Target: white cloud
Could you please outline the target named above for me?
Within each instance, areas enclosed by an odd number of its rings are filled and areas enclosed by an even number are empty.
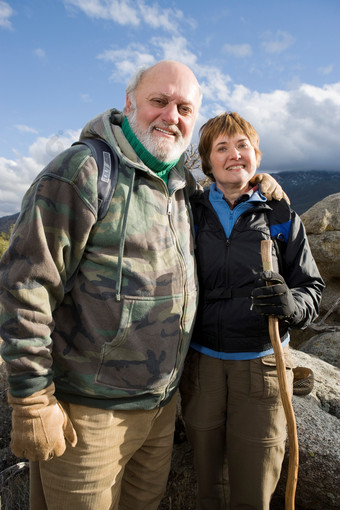
[[[155,2],[151,6],[143,0],[131,1],[133,0],[64,0],[65,6],[70,9],[79,9],[85,13],[88,17],[93,18],[107,20],[111,20],[121,25],[126,25],[139,26],[142,22],[155,29],[160,28],[169,32],[177,32],[180,27],[179,23],[188,25],[194,28],[195,22],[192,18],[185,16],[181,10],[169,8],[163,9]]]
[[[179,61],[189,66],[196,75],[201,84],[205,100],[208,101],[227,101],[230,95],[229,85],[232,78],[215,67],[200,65],[196,56],[188,46],[188,42],[186,38],[178,35],[171,38],[152,37],[149,44],[154,47],[149,49],[144,46],[133,43],[123,49],[104,50],[97,58],[113,63],[115,67],[112,77],[124,82],[135,72],[137,68],[144,65],[148,66],[153,64],[159,60],[174,60]]]
[[[252,54],[252,49],[250,45],[248,44],[238,44],[240,45],[225,44],[222,49],[223,52],[231,55],[235,57],[243,58],[244,57],[251,56]]]
[[[59,134],[52,135],[49,137],[38,137],[36,141],[30,146],[29,151],[30,156],[36,163],[42,167],[46,165],[49,161],[61,152],[67,148],[75,141],[79,138],[80,130],[75,131],[73,130],[68,130]]]
[[[38,131],[31,127],[26,125],[18,124],[14,126],[18,131],[22,132],[38,134]]]
[[[335,104],[338,108],[340,105],[340,82],[333,84],[325,84],[322,88],[314,86],[307,84],[302,84],[300,88],[306,96],[310,97],[314,100],[320,104],[326,104],[330,102]],[[336,118],[337,111],[335,111],[334,115]],[[326,118],[328,123],[329,120],[325,117],[324,121],[325,123]]]
[[[330,66],[320,67],[318,68],[318,72],[321,74],[326,75],[330,74],[333,70],[334,67],[333,64],[328,65]]]
[[[26,157],[21,157],[16,160],[10,160],[0,157],[0,179],[2,183],[0,191],[0,216],[4,216],[14,214],[20,210],[20,203],[25,192],[39,171],[39,166],[32,158]]]
[[[0,1],[0,27],[8,29],[12,29],[12,24],[9,18],[14,14],[14,10],[12,8],[8,3],[4,1]]]
[[[197,63],[197,58],[195,54],[191,52],[188,47],[188,41],[183,37],[178,35],[171,38],[153,37],[150,41],[150,45],[154,47],[149,49],[139,44],[133,43],[122,49],[114,49],[104,50],[97,58],[113,63],[115,68],[111,75],[112,79],[122,82],[125,84],[132,74],[139,68],[143,66],[151,66],[159,60],[167,59],[180,61],[192,68],[194,72],[199,71],[202,69]]]
[[[74,11],[76,8],[81,10],[90,18],[107,20],[111,20],[122,25],[132,25],[136,26],[140,24],[140,19],[138,15],[138,11],[130,0],[111,0],[107,1],[103,0],[64,0],[65,6]]]
[[[300,85],[297,89],[288,91],[278,90],[271,93],[260,93],[252,91],[241,85],[236,85],[231,88],[224,103],[214,103],[214,115],[226,110],[236,111],[253,124],[260,136],[260,147],[263,153],[261,169],[271,171],[298,170],[340,170],[340,149],[338,141],[338,134],[340,130],[340,82],[334,84],[317,87],[306,84]],[[211,111],[209,107],[204,112],[211,116]]]
[[[284,31],[278,30],[275,35],[270,31],[265,32],[261,37],[262,41],[263,39],[262,45],[266,52],[273,54],[278,54],[284,52],[288,48],[294,44],[295,38],[289,33]]]
[[[207,116],[211,115],[211,107],[215,113],[215,108],[219,109],[218,103],[224,104],[224,110],[227,109],[227,105],[229,102],[231,91],[230,87],[232,80],[230,76],[221,72],[217,67],[200,65],[195,63],[194,65],[190,66],[196,75],[201,86],[203,94],[202,115],[204,116],[205,109],[209,112]]]
[[[108,2],[108,9],[110,18],[118,23],[122,25],[126,25],[130,24],[136,26],[140,24],[140,19],[138,15],[138,12],[133,5],[133,3],[128,0],[122,0],[120,1],[112,0]]]
[[[176,60],[181,62],[189,66],[194,72],[197,67],[197,56],[187,47],[188,43],[187,39],[179,35],[175,35],[171,39],[158,37],[154,37],[151,39],[151,43],[154,47],[154,51],[159,59],[172,60]]]
[[[92,101],[92,99],[90,95],[88,94],[81,94],[80,96],[82,101],[85,103],[91,103]]]
[[[80,131],[73,131],[69,130],[62,135],[53,135],[49,138],[43,137],[38,137],[34,143],[30,146],[28,157],[17,153],[15,159],[7,159],[0,156],[0,180],[2,184],[0,191],[0,217],[13,214],[19,211],[22,198],[24,194],[31,184],[36,176],[51,159],[71,145],[73,142],[79,138]]]
[[[77,8],[84,12],[89,17],[98,19],[111,20],[123,25],[139,25],[140,21],[137,11],[130,0],[112,0],[108,1],[98,0],[64,0],[65,6],[71,8]]]
[[[196,24],[194,20],[185,16],[181,10],[177,9],[161,9],[157,3],[155,3],[152,5],[148,5],[143,0],[139,2],[140,13],[143,21],[147,24],[153,28],[161,28],[166,31],[173,32],[177,33],[179,26],[178,22],[181,24],[185,23],[191,25],[191,27],[195,27]]]
[[[108,62],[111,62],[115,65],[115,69],[111,75],[111,78],[116,80],[125,84],[130,77],[139,67],[152,65],[155,61],[155,57],[140,45],[133,43],[123,49],[113,50],[105,50],[96,57]]]

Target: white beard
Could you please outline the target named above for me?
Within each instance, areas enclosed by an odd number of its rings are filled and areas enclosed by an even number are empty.
[[[164,125],[163,128],[167,129],[171,128],[176,134],[176,141],[174,142],[165,138],[158,137],[154,137],[153,133],[155,126],[162,128],[157,122],[150,125],[147,131],[146,131],[139,126],[137,119],[137,109],[135,106],[131,106],[130,112],[126,115],[131,128],[135,135],[149,153],[153,155],[157,160],[167,163],[171,162],[180,158],[190,143],[190,139],[187,144],[177,126]]]

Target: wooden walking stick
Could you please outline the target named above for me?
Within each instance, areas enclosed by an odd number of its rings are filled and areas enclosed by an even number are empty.
[[[298,474],[299,454],[296,422],[293,408],[288,389],[284,354],[282,348],[277,317],[269,316],[269,333],[276,361],[279,385],[281,397],[287,422],[289,445],[289,457],[288,474],[285,495],[285,510],[295,510],[295,496]],[[263,270],[273,271],[272,260],[272,240],[263,240],[261,243],[261,253]],[[271,285],[268,281],[266,285]]]

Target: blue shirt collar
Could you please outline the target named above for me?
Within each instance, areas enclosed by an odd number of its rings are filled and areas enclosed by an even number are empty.
[[[235,202],[232,206],[235,207],[243,202],[260,202],[262,203],[267,201],[266,197],[261,194],[260,185],[259,184],[252,188],[247,192],[241,195]],[[217,186],[215,181],[210,186],[210,195],[213,200],[225,200],[223,193]]]

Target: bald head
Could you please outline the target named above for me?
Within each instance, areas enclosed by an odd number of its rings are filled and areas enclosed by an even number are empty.
[[[197,79],[189,67],[182,63],[174,61],[161,61],[151,67],[138,72],[127,87],[126,94],[126,103],[124,112],[128,119],[133,132],[149,152],[162,161],[171,161],[179,157],[185,151],[191,140],[194,126],[199,110],[201,102],[201,91]]]
[[[152,77],[153,75],[156,76],[160,73],[166,76],[171,73],[179,73],[189,81],[193,86],[197,87],[199,100],[198,104],[197,113],[201,105],[202,99],[202,93],[201,88],[198,82],[196,77],[190,68],[186,65],[180,62],[176,61],[168,60],[164,60],[157,63],[149,67],[144,67],[138,70],[131,78],[126,88],[126,94],[128,95],[132,94],[133,95],[136,89],[144,77],[148,75]]]

